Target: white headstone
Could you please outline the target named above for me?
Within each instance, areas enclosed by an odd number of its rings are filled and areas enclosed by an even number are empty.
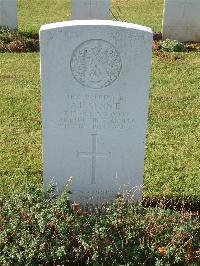
[[[91,21],[75,21],[51,24],[42,26],[40,33],[41,61],[42,101],[43,147],[43,171],[45,185],[53,180],[57,182],[59,189],[64,187],[68,178],[73,175],[71,198],[77,202],[103,202],[114,198],[119,193],[126,189],[139,187],[134,199],[138,200],[140,196],[143,174],[144,152],[147,118],[149,83],[151,57],[152,31],[148,28],[142,26],[120,22],[95,20]]]
[[[0,26],[3,26],[8,27],[12,29],[16,29],[17,27],[17,7],[16,0],[0,0]]]
[[[163,25],[163,39],[169,38],[170,39],[174,39],[182,42],[189,41],[194,41],[199,42],[200,40],[200,0],[165,0],[164,8]]]
[[[85,20],[94,19],[105,20],[109,19],[109,12],[110,4],[110,0],[71,0],[71,19],[74,20]]]

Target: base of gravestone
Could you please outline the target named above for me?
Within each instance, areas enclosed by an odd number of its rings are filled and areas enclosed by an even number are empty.
[[[103,214],[107,212],[108,208],[114,204],[122,203],[127,205],[130,204],[134,204],[134,206],[138,206],[141,204],[141,200],[138,196],[138,195],[135,197],[128,195],[130,196],[117,195],[117,196],[108,202],[107,201],[99,203],[97,201],[96,203],[92,202],[79,203],[70,200],[70,204],[71,208],[75,213],[81,214],[92,214],[94,213]]]

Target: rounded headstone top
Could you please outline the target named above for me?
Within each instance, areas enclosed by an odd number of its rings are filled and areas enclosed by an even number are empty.
[[[41,32],[43,31],[57,29],[65,27],[82,26],[80,27],[89,26],[106,26],[119,27],[136,30],[141,31],[142,31],[151,35],[153,35],[152,29],[148,27],[136,24],[125,22],[116,21],[106,20],[71,20],[73,21],[68,21],[52,23],[44,25],[41,26],[40,31]]]

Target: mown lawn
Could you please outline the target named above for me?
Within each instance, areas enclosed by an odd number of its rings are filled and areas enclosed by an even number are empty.
[[[162,57],[154,56],[152,64],[151,85],[149,116],[146,150],[144,185],[144,196],[149,197],[176,197],[184,199],[195,199],[200,198],[200,174],[199,169],[200,161],[199,152],[200,148],[199,105],[200,78],[199,74],[200,64],[200,53],[183,53],[177,54],[167,53]],[[0,54],[0,76],[1,80],[0,99],[0,114],[1,124],[0,133],[1,137],[0,148],[1,161],[0,168],[0,193],[5,194],[14,190],[23,188],[25,184],[30,183],[41,185],[42,173],[41,146],[41,120],[40,97],[39,64],[39,55],[36,53],[29,53],[25,54]]]
[[[200,199],[200,158],[199,154],[200,146],[200,125],[199,121],[200,109],[199,99],[200,93],[200,53],[191,52],[189,53],[163,53],[159,55],[154,54],[152,64],[149,115],[146,150],[144,184],[143,193],[145,197],[168,198],[173,197],[183,199]],[[39,70],[39,53],[16,54],[0,53],[0,162],[0,196],[23,188],[26,184],[31,183],[38,186],[42,185],[41,128],[40,89]],[[63,0],[48,0],[38,1],[18,0],[19,28],[21,32],[37,33],[41,24],[69,19],[69,1]],[[113,0],[111,8],[114,17],[131,22],[138,23],[152,27],[154,31],[161,31],[162,8],[163,0]]]
[[[0,194],[15,190],[21,187],[26,183],[41,183],[41,131],[40,106],[40,93],[39,70],[39,56],[37,53],[33,54],[10,54],[6,53],[4,54],[0,54],[0,98],[0,153],[0,176],[1,174],[0,183]]]
[[[145,179],[145,185],[144,194],[150,196],[170,196],[188,199],[200,198],[200,118],[200,77],[199,73],[200,61],[200,53],[165,53],[163,58],[155,56],[152,65],[150,102],[148,130],[146,150]]]
[[[37,33],[41,25],[44,24],[61,21],[68,20],[70,19],[70,0],[36,0],[32,1],[28,0],[17,0],[18,10],[18,14],[19,30],[23,32]],[[114,21],[115,19],[145,25],[151,27],[155,32],[161,31],[162,17],[163,4],[163,0],[111,0],[111,17]]]

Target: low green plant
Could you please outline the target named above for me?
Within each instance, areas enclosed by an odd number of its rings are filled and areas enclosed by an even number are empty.
[[[159,48],[161,51],[170,52],[185,52],[187,50],[184,45],[184,44],[176,40],[167,39],[163,41],[159,41]]]
[[[89,209],[71,208],[67,189],[58,197],[55,192],[55,187],[52,186],[46,191],[29,186],[26,191],[0,200],[0,265],[7,265],[113,265],[189,265],[189,262],[196,266],[200,264],[199,250],[200,238],[200,231],[198,219],[191,219],[190,215],[185,211],[179,212],[175,212],[158,208],[144,208],[141,206],[135,206],[132,202],[127,203],[123,198],[119,198],[112,204],[108,205],[103,208],[96,208],[91,212]]]
[[[39,51],[39,44],[38,35],[32,36],[27,34],[23,34],[19,32],[16,30],[12,30],[6,27],[0,27],[0,52],[34,52]]]

